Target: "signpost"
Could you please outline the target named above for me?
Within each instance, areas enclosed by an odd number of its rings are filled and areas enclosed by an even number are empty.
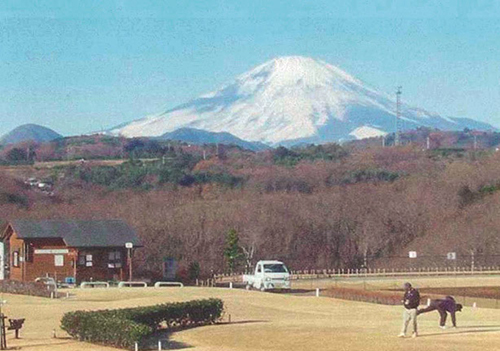
[[[447,259],[450,260],[456,260],[456,252],[448,252],[447,255]]]
[[[127,247],[128,255],[129,274],[129,281],[132,281],[133,272],[132,255],[133,243],[131,242],[127,242],[125,245],[126,249]]]
[[[409,266],[410,264],[410,271],[413,270],[413,263],[412,259],[416,259],[417,257],[417,252],[415,251],[409,251],[409,254],[408,255],[410,259]]]

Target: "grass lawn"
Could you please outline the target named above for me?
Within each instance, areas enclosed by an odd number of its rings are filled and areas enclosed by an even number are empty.
[[[466,308],[458,317],[459,329],[444,331],[438,328],[438,314],[429,313],[419,318],[421,337],[416,339],[396,339],[400,329],[402,308],[398,306],[387,306],[310,296],[296,296],[217,288],[188,288],[144,289],[125,288],[127,289],[74,290],[72,298],[55,300],[25,296],[4,294],[3,299],[8,300],[3,312],[11,318],[26,318],[25,326],[21,332],[22,339],[15,340],[11,331],[8,335],[8,346],[22,350],[52,351],[115,350],[111,348],[79,342],[68,338],[59,328],[59,321],[64,312],[79,309],[98,309],[128,307],[212,297],[222,298],[227,306],[225,321],[230,315],[233,323],[195,328],[175,333],[170,338],[170,348],[213,351],[226,350],[242,351],[253,350],[367,350],[451,350],[455,351],[496,350],[500,342],[500,321],[497,310]],[[58,338],[52,338],[52,332],[55,328]]]
[[[500,299],[500,287],[498,286],[495,287],[489,286],[487,287],[455,287],[447,288],[443,287],[439,288],[425,288],[420,290],[427,293],[444,295],[461,296],[474,297],[490,299]]]

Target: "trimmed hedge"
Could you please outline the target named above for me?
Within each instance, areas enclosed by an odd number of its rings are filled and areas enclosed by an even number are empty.
[[[224,308],[222,299],[205,299],[203,300],[194,300],[189,302],[171,303],[142,307],[111,310],[87,311],[77,311],[66,313],[61,320],[61,328],[74,338],[84,341],[125,348],[132,348],[135,342],[139,342],[160,329],[165,328],[196,326],[216,323],[221,318]]]

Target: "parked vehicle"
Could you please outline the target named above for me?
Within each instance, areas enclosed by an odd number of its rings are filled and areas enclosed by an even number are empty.
[[[265,260],[257,262],[254,273],[253,275],[243,275],[243,281],[246,285],[247,290],[254,288],[262,291],[280,289],[290,289],[290,274],[287,268],[283,262],[271,260]]]

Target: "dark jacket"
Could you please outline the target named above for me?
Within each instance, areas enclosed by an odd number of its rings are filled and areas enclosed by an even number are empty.
[[[418,307],[420,303],[420,295],[417,289],[412,288],[404,293],[403,302],[405,308],[408,309],[414,309]]]
[[[439,308],[448,312],[452,313],[456,312],[457,308],[457,306],[456,302],[453,297],[449,296],[448,296],[444,299],[440,299],[436,300],[438,303]]]

